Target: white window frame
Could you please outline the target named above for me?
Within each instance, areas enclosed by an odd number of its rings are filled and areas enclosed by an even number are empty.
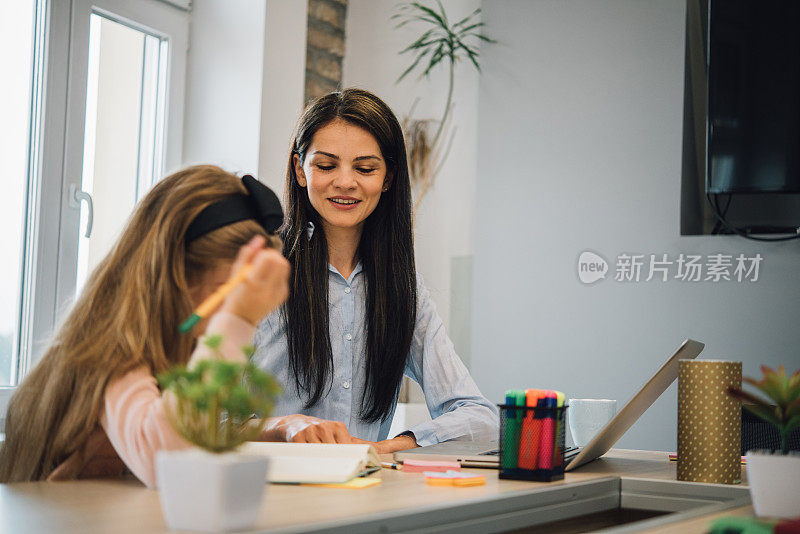
[[[55,328],[74,297],[76,279],[80,209],[70,206],[70,186],[80,190],[83,164],[83,146],[90,15],[96,13],[126,25],[169,40],[166,122],[162,171],[177,168],[182,162],[184,100],[189,32],[189,5],[188,1],[132,0],[42,0],[44,4],[43,43],[43,64],[41,111],[39,128],[32,127],[30,145],[39,147],[29,159],[29,179],[18,353],[17,384],[41,358],[52,337]],[[0,430],[3,425],[8,402],[15,388],[0,386]]]

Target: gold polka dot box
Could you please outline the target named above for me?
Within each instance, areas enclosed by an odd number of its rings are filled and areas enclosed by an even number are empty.
[[[726,393],[729,386],[741,388],[742,380],[742,362],[714,360],[680,360],[678,374],[678,454],[677,480],[699,482],[728,484],[739,483],[741,478],[741,404]]]

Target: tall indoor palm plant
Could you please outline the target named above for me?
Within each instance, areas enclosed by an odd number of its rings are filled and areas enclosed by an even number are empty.
[[[426,29],[417,39],[399,53],[414,56],[411,63],[399,77],[397,83],[414,71],[419,69],[421,77],[427,77],[442,64],[447,66],[449,75],[447,99],[440,120],[404,118],[403,124],[409,155],[409,164],[412,183],[416,190],[415,209],[433,184],[434,180],[447,156],[455,130],[446,136],[453,106],[453,95],[456,63],[466,59],[480,72],[478,43],[482,42],[491,43],[496,42],[482,33],[483,22],[479,20],[480,7],[452,25],[440,0],[436,0],[436,9],[417,2],[400,4],[392,18],[399,21],[395,28],[400,28],[412,23],[419,25]],[[431,136],[429,130],[435,124],[435,133]]]

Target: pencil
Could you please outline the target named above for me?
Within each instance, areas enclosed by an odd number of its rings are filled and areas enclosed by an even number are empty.
[[[226,282],[220,286],[217,290],[203,301],[194,312],[194,313],[179,325],[179,332],[185,334],[191,331],[196,324],[215,310],[238,284],[242,282],[250,271],[252,265],[248,264]]]
[[[402,464],[389,462],[381,462],[383,468],[398,470],[402,470],[403,467]]]

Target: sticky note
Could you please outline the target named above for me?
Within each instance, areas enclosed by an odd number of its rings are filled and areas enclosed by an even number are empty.
[[[459,487],[481,485],[485,484],[485,475],[477,475],[456,471],[438,472],[426,471],[424,474],[426,478],[426,482],[431,485],[440,486],[461,486]]]
[[[428,471],[433,472],[460,471],[462,466],[457,462],[445,461],[414,460],[408,459],[403,461],[403,472],[423,472]]]
[[[317,484],[304,484],[302,485],[332,488],[355,489],[361,489],[374,486],[380,484],[382,480],[381,478],[373,477],[356,477],[345,483]]]

